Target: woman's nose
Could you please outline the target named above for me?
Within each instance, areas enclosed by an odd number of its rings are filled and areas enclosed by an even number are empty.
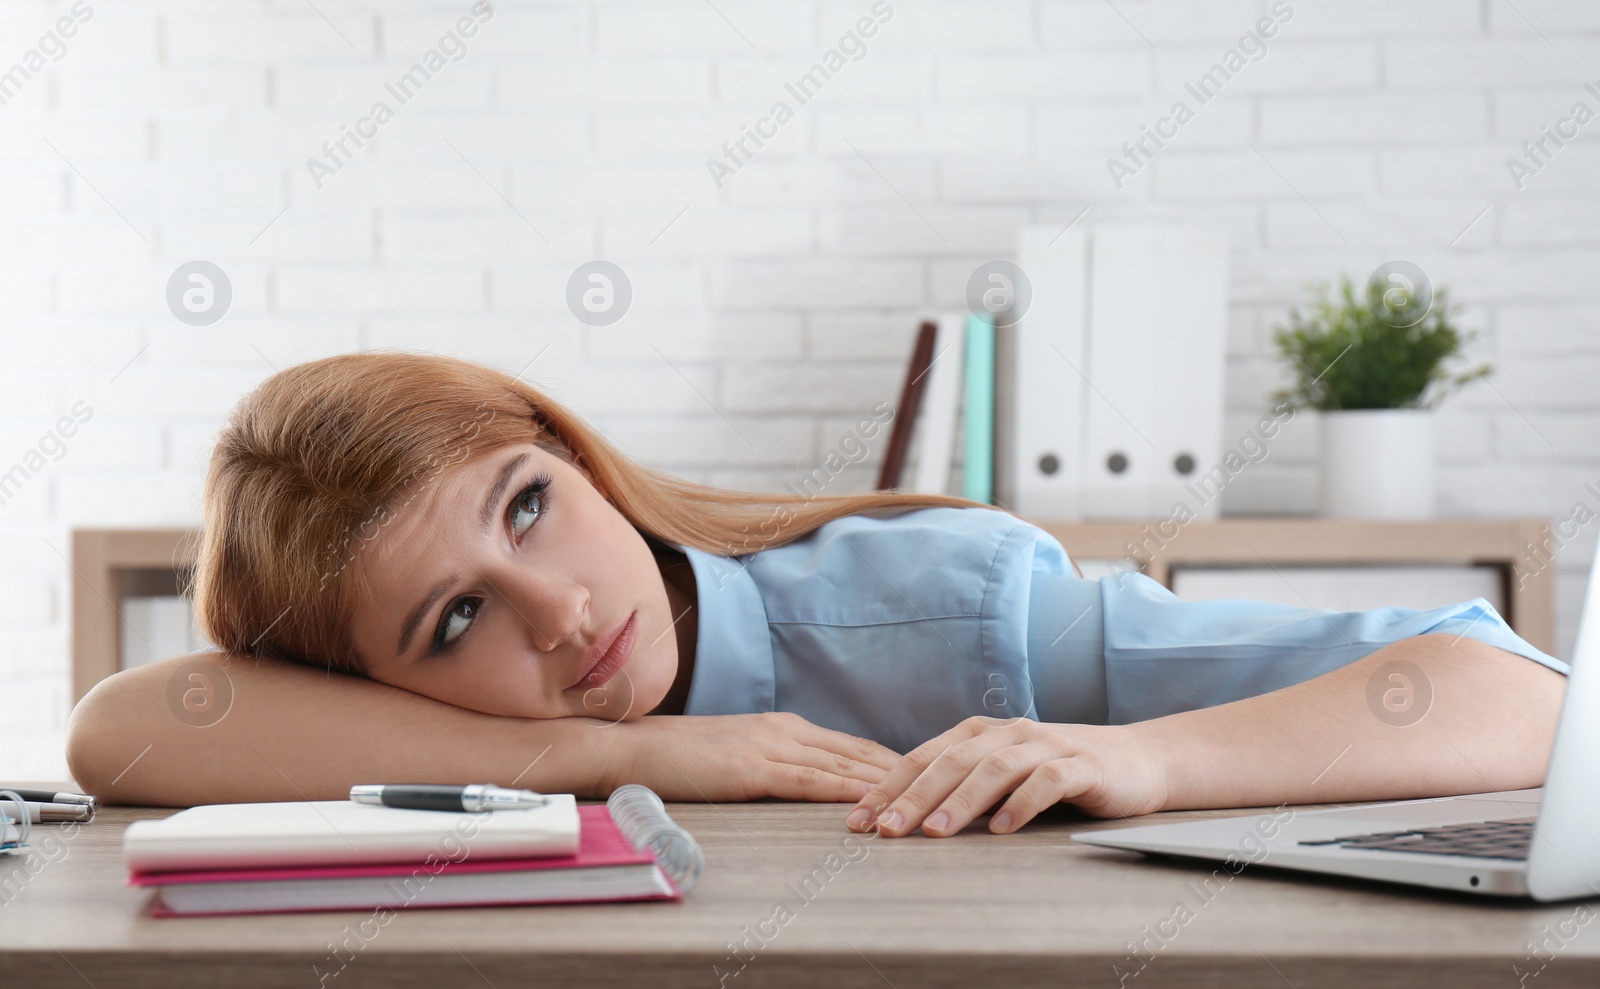
[[[500,588],[507,601],[525,624],[536,647],[543,651],[551,651],[561,643],[576,637],[581,639],[589,612],[589,594],[585,586],[560,575],[531,573],[524,568],[504,578]]]

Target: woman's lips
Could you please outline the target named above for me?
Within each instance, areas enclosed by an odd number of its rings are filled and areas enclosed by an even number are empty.
[[[625,665],[630,656],[634,644],[636,624],[636,612],[630,616],[620,633],[616,636],[608,650],[592,668],[581,675],[573,686],[590,689],[603,685]]]

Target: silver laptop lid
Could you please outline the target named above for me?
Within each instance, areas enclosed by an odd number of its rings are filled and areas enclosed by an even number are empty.
[[[1600,895],[1600,843],[1592,839],[1600,813],[1600,686],[1600,577],[1600,548],[1590,569],[1574,650],[1568,661],[1571,667],[1529,854],[1527,884],[1531,895],[1541,900]]]

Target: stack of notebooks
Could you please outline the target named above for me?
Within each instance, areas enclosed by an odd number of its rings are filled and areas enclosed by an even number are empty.
[[[572,794],[553,794],[545,807],[476,813],[417,810],[340,801],[312,801],[208,805],[182,810],[164,819],[135,821],[124,834],[126,885],[154,888],[153,917],[336,910],[679,899],[698,877],[657,854],[655,837],[668,829],[677,848],[694,841],[676,824],[644,821],[636,805],[613,818],[615,804],[578,807]]]

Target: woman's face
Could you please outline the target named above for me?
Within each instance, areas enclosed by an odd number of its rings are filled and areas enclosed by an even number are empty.
[[[626,721],[646,715],[666,697],[678,670],[678,647],[662,571],[644,537],[574,466],[534,445],[511,446],[446,470],[400,507],[361,550],[357,562],[367,589],[356,609],[352,630],[357,651],[371,678],[458,706],[491,714],[535,718],[581,716]],[[605,663],[586,676],[591,650],[600,648],[631,618],[633,625],[616,641],[633,644],[624,664],[601,684]]]

